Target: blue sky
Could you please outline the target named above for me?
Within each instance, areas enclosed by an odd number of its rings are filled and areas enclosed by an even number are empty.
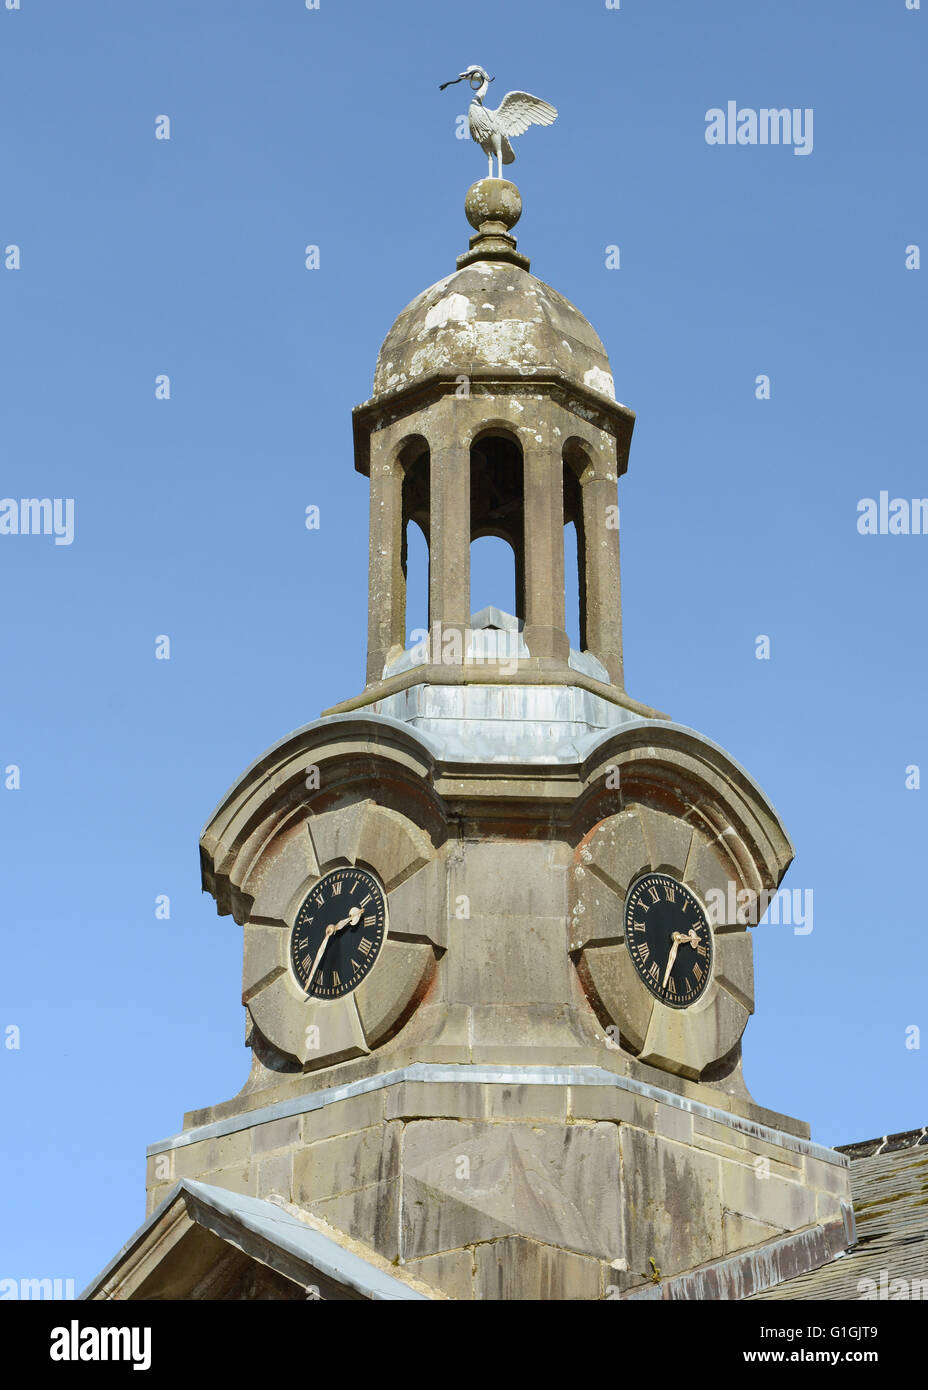
[[[521,136],[512,170],[526,207],[517,234],[534,270],[588,315],[611,356],[618,397],[638,413],[629,471],[620,488],[627,690],[720,743],[765,787],[798,848],[785,885],[815,895],[812,933],[761,925],[755,935],[757,1010],[745,1037],[745,1077],[759,1103],[811,1120],[815,1139],[835,1144],[928,1123],[924,858],[928,789],[907,790],[906,767],[928,768],[925,608],[928,536],[858,534],[860,498],[925,496],[925,272],[905,269],[905,247],[926,242],[924,77],[927,15],[895,0],[868,3],[621,0],[623,5],[356,3],[224,0],[156,4],[0,2],[1,248],[19,246],[21,269],[0,268],[0,494],[75,498],[75,540],[0,535],[4,603],[0,765],[21,768],[21,788],[0,790],[0,1044],[15,1025],[21,1048],[0,1047],[0,1275],[90,1279],[144,1218],[144,1147],[180,1129],[184,1111],[230,1098],[248,1073],[240,992],[241,930],[200,893],[197,836],[223,791],[268,744],[364,686],[368,483],[353,469],[349,410],[369,395],[376,351],[398,311],[467,248],[463,193],[487,168],[478,148],[453,137],[466,88],[437,89],[472,61],[498,74],[493,96],[522,87],[559,106],[556,125]],[[814,110],[814,149],[706,144],[706,111],[727,104]],[[474,608],[511,583],[489,560],[475,574]],[[170,375],[171,400],[155,400],[155,376]],[[171,660],[155,660],[157,635],[171,636]],[[156,895],[170,895],[171,920],[155,919]],[[155,140],[155,117],[167,114],[172,139]],[[308,504],[321,507],[319,531],[304,529]],[[320,247],[319,270],[304,268],[305,245]],[[770,400],[755,399],[757,375],[770,376]],[[912,1024],[926,1034],[923,1048],[905,1047]],[[608,245],[620,246],[621,269],[605,268]],[[770,637],[770,660],[755,659],[757,636]]]

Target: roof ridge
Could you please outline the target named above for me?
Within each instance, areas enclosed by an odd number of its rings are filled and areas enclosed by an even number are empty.
[[[870,1157],[916,1147],[928,1144],[928,1126],[924,1126],[919,1129],[886,1134],[878,1137],[835,1147],[837,1151],[846,1154],[853,1159]]]

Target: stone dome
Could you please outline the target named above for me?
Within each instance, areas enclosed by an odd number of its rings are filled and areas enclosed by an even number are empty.
[[[402,311],[387,336],[378,356],[373,387],[375,396],[399,390],[436,372],[469,372],[491,368],[513,369],[527,376],[551,369],[614,401],[614,381],[603,344],[585,317],[562,295],[521,267],[501,260],[481,259],[472,262],[425,290]]]

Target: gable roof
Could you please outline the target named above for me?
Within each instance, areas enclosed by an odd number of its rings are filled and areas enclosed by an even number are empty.
[[[261,1199],[228,1191],[189,1178],[177,1183],[162,1203],[81,1295],[82,1300],[249,1298],[348,1300],[427,1300],[447,1297],[416,1280],[392,1271],[388,1260],[279,1199]]]

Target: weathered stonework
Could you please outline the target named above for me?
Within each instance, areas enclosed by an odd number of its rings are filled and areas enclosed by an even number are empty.
[[[234,788],[203,836],[205,881],[260,941],[254,974],[266,980],[277,962],[262,933],[285,935],[308,883],[306,851],[294,851],[294,825],[302,822],[317,876],[337,862],[363,862],[389,882],[391,945],[428,956],[427,985],[415,965],[373,970],[358,1014],[399,997],[409,1001],[400,1024],[365,1052],[312,1056],[286,1070],[268,1057],[253,1010],[253,1071],[240,1098],[191,1116],[173,1149],[182,1168],[152,1186],[154,1206],[180,1172],[257,1196],[273,1191],[394,1260],[428,1271],[428,1282],[456,1297],[609,1297],[624,1297],[653,1281],[652,1261],[667,1279],[813,1227],[827,1232],[808,1249],[830,1249],[844,1228],[848,1173],[842,1157],[807,1144],[808,1127],[755,1105],[741,1077],[740,1037],[753,1006],[752,940],[737,923],[717,926],[715,976],[698,1009],[670,1010],[645,991],[627,963],[622,906],[629,884],[646,869],[671,871],[701,896],[722,885],[776,888],[793,852],[774,812],[750,779],[716,746],[664,720],[632,720],[590,735],[587,755],[545,764],[445,763],[431,734],[378,714],[323,719],[282,742]],[[342,1007],[287,997],[294,1037],[311,1016],[326,1037]],[[228,1151],[198,1132],[241,1124]],[[247,805],[255,828],[250,838],[230,838]],[[253,920],[261,902],[290,905],[278,918]],[[302,771],[310,763],[322,771],[320,790],[307,792]],[[444,1068],[439,1078],[406,1078],[408,1067]],[[480,1068],[505,1068],[505,1079],[487,1079]],[[279,1109],[293,1114],[271,1123],[262,1117]],[[246,884],[263,893],[249,906]]]
[[[713,983],[693,1009],[673,1010],[655,1000],[634,973],[623,941],[622,904],[631,881],[647,868],[671,871],[701,896],[721,883],[775,890],[792,855],[788,839],[761,793],[719,748],[667,722],[633,720],[593,737],[586,758],[545,764],[446,764],[430,739],[394,720],[372,714],[324,719],[283,741],[234,788],[203,836],[205,882],[245,928],[245,998],[256,1057],[248,1091],[279,1084],[282,1071],[312,1071],[377,1054],[377,1066],[400,1058],[546,1064],[596,1056],[606,1037],[642,1061],[737,1097],[748,1098],[740,1074],[740,1038],[753,1006],[752,944],[745,928],[725,925],[717,929]],[[390,928],[383,960],[354,994],[334,1002],[307,1001],[287,965],[287,939],[299,904],[316,878],[340,863],[358,863],[376,871],[388,889]],[[319,767],[321,788],[306,790],[305,766]],[[246,838],[238,832],[247,810],[254,827]]]
[[[556,1083],[527,1068],[521,1080],[487,1079],[486,1072],[463,1076],[459,1067],[432,1081],[421,1067],[418,1080],[388,1079],[381,1088],[284,1119],[250,1123],[226,1137],[236,1142],[225,1150],[191,1132],[149,1159],[153,1168],[173,1153],[176,1178],[193,1172],[216,1187],[258,1196],[273,1194],[340,1229],[453,1297],[489,1297],[497,1285],[516,1298],[620,1297],[653,1284],[655,1267],[664,1281],[798,1231],[822,1230],[832,1247],[845,1234],[847,1161],[842,1156],[751,1120],[725,1114],[669,1092],[624,1089],[603,1083],[604,1073],[589,1067]],[[152,1188],[152,1210],[171,1181]],[[239,1162],[207,1168],[234,1153]]]

